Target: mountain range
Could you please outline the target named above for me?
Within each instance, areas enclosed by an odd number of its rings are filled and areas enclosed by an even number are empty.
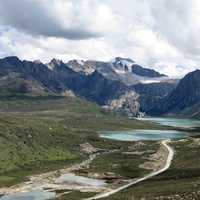
[[[188,74],[181,80],[171,79],[166,75],[149,68],[144,67],[138,64],[131,59],[118,57],[108,62],[89,60],[85,61],[81,60],[71,60],[66,63],[60,60],[53,59],[51,62],[45,64],[39,61],[25,61],[13,56],[0,59],[0,98],[14,97],[50,95],[75,96],[81,97],[89,101],[95,102],[107,109],[118,111],[126,114],[130,116],[137,116],[142,112],[151,115],[177,115],[194,117],[199,116],[200,111],[199,107],[200,103],[200,70],[195,71]]]

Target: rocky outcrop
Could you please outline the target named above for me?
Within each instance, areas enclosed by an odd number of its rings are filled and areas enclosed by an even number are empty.
[[[118,112],[122,113],[130,117],[135,117],[139,115],[140,106],[137,100],[138,100],[139,95],[136,93],[132,91],[129,91],[122,95],[117,99],[115,99],[109,102],[109,106],[108,104],[107,109],[109,109]]]
[[[53,94],[51,93],[46,91],[46,89],[36,81],[32,80],[27,80],[17,75],[13,76],[7,75],[9,76],[4,76],[0,78],[0,97],[6,97],[11,96],[9,97],[16,96],[21,96],[25,95],[34,96],[42,96],[50,94]]]
[[[132,67],[132,72],[140,76],[148,77],[152,78],[167,77],[166,75],[162,74],[161,74],[158,72],[152,69],[145,68],[139,65],[135,64],[133,64]]]
[[[174,82],[165,82],[157,83],[143,84],[139,84],[135,85],[132,87],[139,95],[139,96],[138,100],[140,104],[140,108],[141,112],[149,113],[149,111],[156,106],[157,106],[157,103],[170,94],[176,86],[177,85],[177,81],[172,81]]]
[[[69,90],[65,90],[61,95],[65,97],[76,97],[76,96],[73,91]]]
[[[113,68],[116,70],[118,70],[119,73],[123,73],[128,72],[132,73],[133,72],[132,70],[132,66],[133,66],[135,62],[133,60],[128,58],[116,57],[112,63]]]
[[[65,64],[75,71],[84,75],[88,75],[92,74],[95,70],[94,66],[89,63],[82,60],[72,60],[67,63]]]

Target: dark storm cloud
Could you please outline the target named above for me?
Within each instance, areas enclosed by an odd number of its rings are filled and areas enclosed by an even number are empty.
[[[57,9],[53,10],[53,7],[56,1],[52,0],[22,0],[18,1],[8,0],[0,1],[0,22],[1,24],[15,28],[18,30],[28,33],[32,35],[38,35],[54,37],[60,37],[74,40],[78,40],[90,38],[100,37],[102,34],[89,29],[86,25],[87,25],[87,16],[82,16],[82,19],[78,16],[77,9],[75,9],[74,4],[69,1],[65,1],[65,3],[69,3],[70,7],[66,8],[66,18],[65,19],[65,14],[62,19],[57,17],[60,13],[62,15],[65,8],[64,6]],[[67,12],[71,12],[69,16]]]

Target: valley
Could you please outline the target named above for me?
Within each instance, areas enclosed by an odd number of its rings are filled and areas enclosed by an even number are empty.
[[[13,98],[1,101],[2,108],[1,115],[1,168],[0,183],[2,188],[26,181],[28,176],[35,174],[39,174],[72,165],[74,163],[79,163],[88,158],[88,153],[81,152],[81,144],[89,143],[97,149],[106,149],[108,151],[118,150],[120,148],[127,149],[126,144],[122,142],[116,142],[101,140],[96,132],[97,131],[106,129],[115,130],[119,128],[123,130],[138,128],[158,127],[157,125],[153,126],[148,123],[139,122],[118,116],[116,116],[111,113],[106,113],[98,106],[76,98],[69,98],[57,97],[41,98],[37,98],[19,99]]]
[[[181,199],[186,200],[191,197],[198,199],[200,181],[198,152],[199,154],[199,137],[200,123],[198,117],[198,106],[200,101],[198,81],[198,71],[193,72],[180,80],[170,78],[154,70],[140,66],[131,59],[118,57],[109,62],[95,61],[82,61],[72,60],[67,63],[54,59],[48,65],[40,62],[22,61],[16,57],[8,57],[0,60],[0,157],[0,200],[45,200],[50,199],[54,200],[103,199],[109,200],[134,199],[138,200],[145,199],[150,200],[159,199]],[[188,92],[188,96],[184,96],[182,89]],[[191,84],[195,86],[192,91],[188,88]],[[170,184],[175,184],[173,188]]]
[[[169,169],[162,175],[158,175],[162,169],[168,169],[163,167],[167,159],[167,152],[160,142],[149,139],[146,141],[128,140],[126,136],[126,141],[114,140],[100,138],[98,135],[107,130],[111,130],[117,134],[118,130],[124,131],[124,135],[127,131],[140,130],[152,130],[151,137],[157,136],[156,130],[164,134],[169,128],[164,122],[168,123],[169,119],[165,119],[161,120],[161,124],[153,122],[154,119],[143,120],[129,119],[105,111],[95,104],[72,97],[48,97],[38,98],[33,97],[26,99],[16,98],[5,101],[1,99],[1,127],[3,127],[1,134],[1,146],[4,146],[4,151],[1,151],[1,169],[0,182],[1,186],[0,193],[9,195],[1,198],[3,200],[31,198],[45,200],[49,198],[64,199],[82,199],[89,198],[94,196],[105,197],[103,194],[107,191],[109,195],[108,199],[116,199],[125,198],[130,199],[134,196],[139,199],[141,195],[150,198],[147,193],[140,194],[138,187],[149,183],[155,179],[160,187],[163,179],[159,179],[159,177],[169,177],[170,181],[174,180],[173,176],[174,168],[187,175],[186,169],[180,163],[194,158],[189,156],[187,160],[183,160],[184,156],[179,158],[179,154],[187,148],[191,148],[190,154],[195,153],[195,146],[198,145],[198,139],[185,138],[182,142],[178,140],[169,143],[175,150],[175,156]],[[67,176],[60,183],[55,181],[63,175]],[[184,142],[188,143],[184,148],[179,150],[179,145]],[[198,192],[198,187],[194,190],[192,182],[188,189]],[[87,185],[90,178],[97,186]],[[163,187],[161,187],[162,191],[159,195],[167,195]],[[198,177],[198,173],[194,172],[192,179]],[[194,126],[196,120],[191,120],[191,126]],[[147,177],[152,178],[146,181],[141,177]],[[86,185],[83,177],[89,178]],[[8,134],[11,130],[12,136],[8,139]],[[175,121],[177,129],[182,127],[179,122],[179,128]],[[180,185],[179,192],[183,189]],[[82,178],[84,182],[79,182]],[[154,175],[158,176],[152,179]],[[101,183],[97,181],[106,181]],[[72,177],[76,175],[76,179]],[[17,129],[16,133],[13,131]],[[139,183],[141,181],[145,183]]]
[[[122,0],[0,0],[0,200],[200,200],[200,39],[199,35],[200,25],[200,1],[196,0]]]

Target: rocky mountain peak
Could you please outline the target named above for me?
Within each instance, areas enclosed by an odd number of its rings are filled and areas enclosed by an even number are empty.
[[[84,75],[88,75],[92,74],[95,70],[95,67],[88,62],[86,60],[86,62],[82,60],[70,60],[72,61],[68,61],[67,66],[69,67],[76,72],[80,73]]]
[[[130,64],[135,63],[132,59],[129,58],[117,57],[113,60],[116,62],[123,62],[124,61],[130,63]]]
[[[56,59],[55,58],[51,60],[50,63],[47,64],[47,67],[52,70],[57,66],[61,65],[63,63],[62,60]]]
[[[34,60],[33,62],[36,64],[44,64],[39,60]]]
[[[14,65],[17,64],[21,63],[20,59],[16,56],[9,56],[11,57],[7,57],[3,59],[1,59],[9,63]]]
[[[112,61],[112,65],[117,73],[119,73],[132,72],[132,66],[135,62],[132,60],[128,58],[117,57]]]
[[[155,78],[167,77],[166,75],[162,74],[161,74],[158,72],[154,70],[149,68],[145,68],[137,64],[133,64],[132,67],[132,72],[137,75],[146,77]]]
[[[66,64],[74,66],[75,65],[83,66],[85,63],[85,61],[83,60],[79,60],[76,59],[68,61],[68,63]]]

